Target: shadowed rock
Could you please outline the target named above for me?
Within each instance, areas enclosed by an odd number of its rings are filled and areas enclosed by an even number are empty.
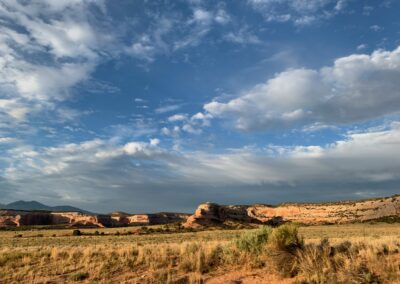
[[[0,210],[0,227],[14,227],[40,225],[64,225],[72,227],[116,227],[137,225],[165,224],[184,221],[187,218],[188,214],[170,213],[142,214],[133,215],[125,214],[95,215],[84,214],[79,212],[58,212],[36,211],[10,210]]]

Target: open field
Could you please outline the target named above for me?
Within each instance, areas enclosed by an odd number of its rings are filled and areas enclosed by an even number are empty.
[[[308,283],[399,283],[400,275],[400,224],[350,224],[346,225],[313,226],[300,227],[296,234],[291,231],[282,233],[275,229],[262,232],[263,229],[251,230],[213,230],[194,232],[171,232],[170,227],[158,226],[145,228],[145,234],[135,235],[137,228],[81,229],[82,236],[72,236],[72,230],[56,230],[50,229],[14,231],[0,231],[0,283],[64,283],[68,282],[103,283],[225,283],[238,280],[230,283]],[[320,241],[324,238],[329,238],[330,245]],[[332,272],[337,276],[331,277]],[[278,238],[283,236],[283,241]]]

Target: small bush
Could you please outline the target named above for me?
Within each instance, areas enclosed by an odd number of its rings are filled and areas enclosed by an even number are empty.
[[[269,238],[268,243],[271,248],[276,251],[284,251],[290,253],[295,253],[297,249],[303,248],[304,244],[303,239],[299,236],[298,231],[298,226],[293,224],[286,224],[274,229],[271,234]]]
[[[82,234],[80,230],[73,230],[72,235],[75,236],[81,236]]]
[[[259,254],[262,250],[266,244],[270,235],[272,230],[271,227],[265,226],[256,230],[248,231],[243,234],[236,240],[235,244],[238,249],[252,254]]]
[[[302,249],[297,251],[296,261],[295,265],[297,270],[305,277],[307,281],[306,283],[329,283],[332,279],[328,272],[336,271],[336,265],[333,252],[338,250],[331,247],[327,239],[323,239],[318,245],[313,244],[307,245]],[[347,251],[340,249],[340,253],[344,253]]]
[[[298,231],[298,226],[293,224],[286,224],[274,229],[271,234],[268,241],[268,245],[269,251],[268,250],[269,257],[276,271],[285,277],[291,277],[297,274],[297,269],[295,264],[296,260],[296,252],[304,248],[304,243],[303,239],[299,236]]]

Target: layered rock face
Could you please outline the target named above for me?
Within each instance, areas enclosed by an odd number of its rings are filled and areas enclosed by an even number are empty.
[[[77,212],[57,212],[35,211],[2,210],[1,210],[0,211],[0,227],[13,227],[39,225],[64,225],[74,227],[114,227],[136,225],[164,224],[183,221],[188,217],[184,214],[166,213],[133,215],[123,214],[101,215],[90,215]]]
[[[133,215],[129,217],[129,224],[132,225],[137,225],[156,224],[165,224],[179,222],[183,221],[187,219],[189,215],[188,214],[174,213],[156,213],[154,214],[149,214]]]
[[[203,226],[214,225],[229,220],[249,223],[253,222],[257,222],[257,220],[248,215],[248,206],[224,206],[213,203],[206,203],[204,204],[200,204],[194,214],[190,216],[184,224],[184,227],[197,228]]]
[[[306,224],[333,224],[368,221],[388,217],[400,217],[400,195],[391,197],[371,200],[332,203],[310,204],[283,204],[279,206],[260,205],[242,206],[225,206],[212,203],[201,204],[196,211],[194,215],[190,216],[184,224],[184,227],[192,228],[196,228],[207,225],[213,225],[220,224],[226,221],[238,221],[248,223],[255,223],[278,224],[284,222],[296,222]]]

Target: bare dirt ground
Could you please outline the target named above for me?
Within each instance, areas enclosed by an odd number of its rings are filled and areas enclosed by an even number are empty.
[[[267,273],[265,270],[254,270],[252,271],[236,271],[224,273],[221,275],[215,276],[209,277],[211,278],[205,280],[205,283],[210,284],[256,284],[277,283],[288,284],[293,282],[293,279],[284,279],[276,275]]]

